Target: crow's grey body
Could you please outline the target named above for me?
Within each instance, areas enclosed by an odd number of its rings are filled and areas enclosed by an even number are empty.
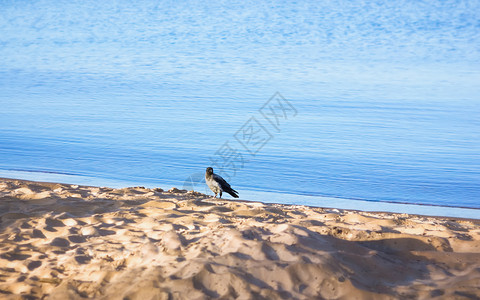
[[[215,193],[216,198],[218,193],[219,194],[221,199],[222,193],[223,192],[225,192],[229,194],[234,198],[238,198],[238,192],[231,188],[231,187],[222,177],[218,175],[213,173],[213,168],[210,167],[206,169],[205,179],[207,184],[211,190]]]

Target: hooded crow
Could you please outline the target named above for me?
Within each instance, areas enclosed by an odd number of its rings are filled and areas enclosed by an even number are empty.
[[[206,170],[205,179],[208,186],[215,194],[215,198],[216,198],[218,193],[219,193],[221,199],[222,196],[222,192],[225,192],[229,194],[234,198],[238,198],[238,192],[231,188],[231,187],[222,177],[218,175],[213,173],[213,168],[209,167]]]

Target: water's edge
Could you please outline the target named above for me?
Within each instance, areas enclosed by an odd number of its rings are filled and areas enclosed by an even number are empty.
[[[413,204],[407,203],[399,203],[388,201],[349,199],[331,197],[315,196],[248,190],[241,190],[241,199],[251,201],[257,201],[265,203],[274,203],[292,205],[301,205],[326,208],[381,212],[401,213],[430,216],[449,217],[473,219],[480,219],[480,209],[476,208],[435,205],[417,203]],[[157,187],[168,189],[174,186],[178,188],[182,188],[182,183],[177,181],[163,181],[157,185],[146,185],[139,182],[122,180],[117,180],[52,172],[40,172],[9,170],[0,170],[0,178],[4,178],[45,182],[53,182],[91,186],[106,186],[114,188],[118,188],[136,186],[144,186],[150,188]],[[194,190],[211,195],[211,193],[206,186],[197,186]]]

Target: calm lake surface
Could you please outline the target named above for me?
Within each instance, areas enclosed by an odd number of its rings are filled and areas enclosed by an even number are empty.
[[[141,2],[103,3],[99,1],[85,1],[80,3],[40,1],[2,1],[0,5],[0,176],[44,180],[55,173],[59,181],[113,186],[134,185],[188,188],[206,192],[202,179],[205,168],[210,165],[233,185],[242,198],[263,200],[270,193],[285,203],[321,205],[313,200],[293,200],[297,194],[345,199],[480,208],[480,1],[453,1],[429,4],[406,1],[353,3],[307,1],[303,3],[287,2]]]

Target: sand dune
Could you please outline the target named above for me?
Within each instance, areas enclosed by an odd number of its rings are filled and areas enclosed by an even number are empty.
[[[213,199],[203,194],[176,190],[165,191],[139,187],[116,189],[2,179],[0,185],[0,298],[11,299],[147,299],[429,299],[480,299],[480,229],[478,221],[384,213],[363,212]]]

